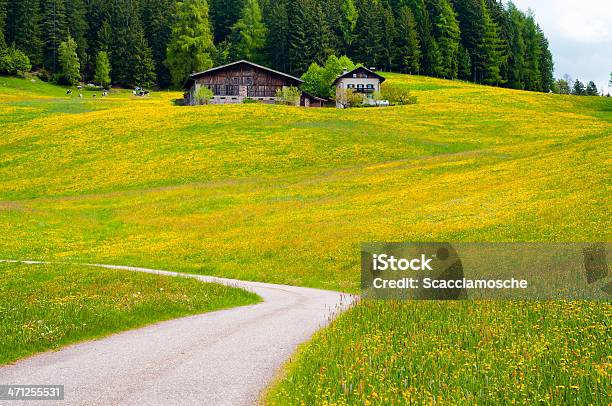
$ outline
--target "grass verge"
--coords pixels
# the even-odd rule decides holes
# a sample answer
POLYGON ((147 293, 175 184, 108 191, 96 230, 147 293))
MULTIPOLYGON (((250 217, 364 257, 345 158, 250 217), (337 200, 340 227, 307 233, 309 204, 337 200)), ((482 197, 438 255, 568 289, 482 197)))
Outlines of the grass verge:
POLYGON ((50 265, 0 264, 0 365, 10 362, 29 355, 79 341, 99 337, 169 319, 259 302, 258 296, 246 291, 221 285, 205 283, 190 278, 180 278, 70 265, 50 265))

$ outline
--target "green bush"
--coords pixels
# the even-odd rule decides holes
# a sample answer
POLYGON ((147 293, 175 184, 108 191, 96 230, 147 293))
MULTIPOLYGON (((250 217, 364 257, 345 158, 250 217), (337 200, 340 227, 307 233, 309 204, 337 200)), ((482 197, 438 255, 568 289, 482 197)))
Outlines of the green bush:
POLYGON ((199 105, 208 104, 214 95, 212 91, 212 90, 205 86, 200 86, 195 93, 195 100, 197 105, 199 105))
POLYGON ((299 105, 301 96, 301 91, 297 88, 292 86, 290 87, 284 87, 280 89, 277 89, 276 94, 277 102, 278 104, 291 105, 295 106, 299 105))
POLYGON ((381 89, 380 98, 384 100, 388 100, 391 105, 405 105, 416 104, 417 100, 416 96, 412 96, 409 89, 405 87, 395 86, 397 85, 384 84, 381 89))
POLYGON ((245 104, 256 104, 260 102, 257 100, 255 100, 251 98, 245 98, 242 103, 245 104))
POLYGON ((0 73, 11 75, 23 75, 31 70, 30 60, 26 54, 20 50, 13 47, 0 49, 0 73))

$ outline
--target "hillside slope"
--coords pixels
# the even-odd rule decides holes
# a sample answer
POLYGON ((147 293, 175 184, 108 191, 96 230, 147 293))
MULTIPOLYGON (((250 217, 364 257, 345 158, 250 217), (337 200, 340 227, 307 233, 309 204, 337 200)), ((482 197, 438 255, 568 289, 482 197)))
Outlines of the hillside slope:
POLYGON ((0 256, 10 258, 65 259, 151 266, 222 276, 354 291, 358 287, 359 242, 370 240, 611 240, 609 209, 612 137, 612 100, 601 98, 582 98, 522 92, 421 77, 389 75, 389 82, 409 87, 418 98, 417 105, 379 109, 310 109, 257 105, 178 107, 170 103, 179 93, 160 94, 146 100, 121 93, 106 100, 67 98, 63 89, 39 92, 34 84, 23 85, 14 79, 0 78, 0 122, 4 132, 0 142, 0 225, 5 231, 0 238, 0 256))

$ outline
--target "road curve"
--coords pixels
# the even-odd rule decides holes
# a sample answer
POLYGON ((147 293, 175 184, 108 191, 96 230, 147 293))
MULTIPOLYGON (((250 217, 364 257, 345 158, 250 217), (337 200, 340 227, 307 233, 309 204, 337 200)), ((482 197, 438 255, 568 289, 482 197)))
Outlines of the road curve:
MULTIPOLYGON (((102 339, 74 344, 55 352, 46 352, 0 368, 0 384, 65 385, 65 398, 63 402, 41 402, 42 405, 58 404, 75 405, 256 405, 262 392, 299 344, 308 340, 315 331, 330 322, 335 314, 347 308, 356 298, 342 293, 290 286, 251 282, 133 267, 95 264, 80 264, 90 266, 171 276, 182 276, 241 288, 254 292, 264 299, 262 303, 186 317, 112 335, 102 339)), ((40 263, 35 261, 0 261, 5 262, 40 263)))

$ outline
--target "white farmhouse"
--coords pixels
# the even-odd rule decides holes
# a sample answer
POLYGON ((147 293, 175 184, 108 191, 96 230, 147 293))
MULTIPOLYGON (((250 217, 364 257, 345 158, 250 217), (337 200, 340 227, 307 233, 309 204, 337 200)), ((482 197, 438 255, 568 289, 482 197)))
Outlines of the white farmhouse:
POLYGON ((336 89, 337 108, 344 108, 344 105, 338 101, 340 93, 346 91, 347 89, 351 89, 355 92, 363 95, 365 103, 370 104, 376 104, 375 94, 380 92, 381 88, 381 85, 386 79, 372 70, 364 67, 358 67, 351 71, 345 71, 333 81, 336 89))

